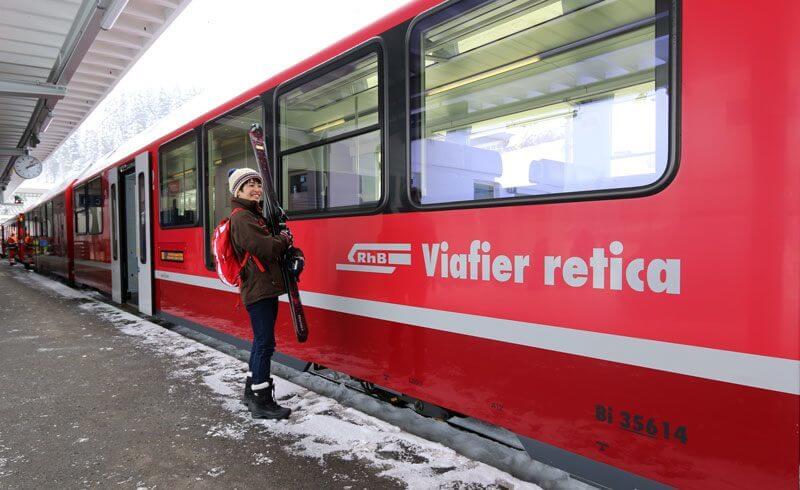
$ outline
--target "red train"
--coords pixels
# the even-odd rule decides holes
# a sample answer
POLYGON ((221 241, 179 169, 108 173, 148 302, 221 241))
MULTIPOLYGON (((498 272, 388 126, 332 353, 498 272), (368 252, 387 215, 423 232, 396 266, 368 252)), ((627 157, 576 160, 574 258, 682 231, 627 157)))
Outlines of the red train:
POLYGON ((417 0, 217 108, 66 184, 26 215, 46 244, 36 257, 36 267, 98 289, 151 314, 243 344, 251 330, 235 294, 215 277, 209 245, 210 232, 228 212, 227 169, 255 165, 245 134, 252 122, 264 124, 281 197, 309 265, 300 284, 312 334, 305 345, 295 342, 284 307, 278 325, 283 362, 318 363, 382 387, 512 430, 533 457, 614 488, 683 487, 797 488, 800 481, 800 348, 798 298, 800 291, 800 185, 796 81, 800 80, 800 2, 782 2, 769 8, 745 2, 658 0, 417 0))

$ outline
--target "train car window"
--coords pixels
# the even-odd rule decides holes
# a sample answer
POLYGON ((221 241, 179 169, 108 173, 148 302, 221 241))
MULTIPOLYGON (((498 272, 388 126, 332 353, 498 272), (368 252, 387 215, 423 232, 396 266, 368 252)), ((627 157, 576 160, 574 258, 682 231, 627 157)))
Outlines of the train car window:
POLYGON ((102 182, 101 178, 97 177, 87 185, 87 202, 86 206, 87 216, 87 234, 101 234, 103 230, 103 213, 102 182))
POLYGON ((142 264, 147 264, 146 229, 147 219, 146 221, 145 198, 145 188, 144 173, 139 171, 137 179, 137 188, 139 214, 138 218, 139 232, 139 250, 138 257, 142 264))
POLYGON ((207 161, 208 208, 209 230, 213 231, 214 227, 225 217, 229 215, 231 211, 230 201, 231 195, 228 189, 228 173, 230 169, 242 168, 246 167, 258 170, 258 166, 249 141, 248 131, 253 123, 263 124, 262 106, 259 100, 209 123, 206 127, 207 161))
POLYGON ((66 202, 63 200, 58 200, 54 206, 54 235, 55 233, 54 242, 54 254, 61 256, 65 256, 66 238, 65 224, 67 219, 65 212, 66 202))
POLYGON ((159 164, 160 202, 160 222, 163 227, 178 226, 197 226, 197 140, 194 132, 167 144, 160 149, 159 164))
POLYGON ((661 0, 464 0, 421 19, 413 28, 410 39, 411 99, 411 197, 417 204, 426 205, 530 199, 650 186, 664 177, 669 161, 669 71, 670 1, 661 0))
POLYGON ((52 255, 54 250, 53 244, 54 238, 54 225, 53 204, 53 200, 45 204, 45 211, 46 219, 45 217, 46 226, 44 248, 43 253, 47 255, 52 255))
POLYGON ((75 188, 74 195, 75 235, 97 234, 101 234, 103 229, 102 222, 103 217, 102 208, 103 203, 102 196, 102 182, 99 176, 88 183, 75 188))
POLYGON ((47 238, 47 205, 46 203, 39 206, 39 212, 40 228, 39 232, 40 242, 47 238))
POLYGON ((288 211, 298 213, 351 208, 376 207, 382 196, 382 140, 380 102, 380 86, 381 82, 378 53, 373 53, 347 63, 279 96, 279 155, 282 172, 281 178, 283 206, 288 211))
POLYGON ((86 185, 81 185, 74 190, 74 211, 75 235, 84 235, 87 233, 86 196, 86 185))
POLYGON ((46 218, 45 217, 46 223, 46 234, 49 240, 52 240, 53 234, 54 236, 53 229, 53 202, 51 201, 45 204, 45 208, 46 218))

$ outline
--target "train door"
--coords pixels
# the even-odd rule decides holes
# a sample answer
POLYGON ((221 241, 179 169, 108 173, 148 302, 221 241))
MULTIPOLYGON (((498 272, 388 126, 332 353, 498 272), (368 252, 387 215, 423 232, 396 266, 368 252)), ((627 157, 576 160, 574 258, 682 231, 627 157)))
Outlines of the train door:
POLYGON ((120 171, 116 168, 112 168, 109 172, 108 178, 111 207, 111 247, 112 255, 111 259, 112 269, 112 300, 117 303, 122 303, 123 299, 122 288, 122 273, 121 266, 122 262, 120 254, 120 236, 119 223, 120 225, 119 183, 120 171))
POLYGON ((116 170, 112 170, 109 175, 112 218, 111 226, 112 254, 112 299, 116 302, 138 306, 138 265, 136 241, 136 179, 134 162, 130 162, 116 170))
POLYGON ((153 315, 153 295, 152 284, 153 270, 152 266, 151 207, 151 174, 149 152, 145 152, 136 156, 135 161, 135 181, 136 195, 135 203, 136 217, 135 222, 138 275, 138 305, 139 311, 148 315, 153 315))
MULTIPOLYGON (((118 214, 118 225, 115 231, 112 222, 112 232, 116 232, 117 237, 118 251, 116 269, 119 279, 118 292, 119 300, 138 307, 138 263, 136 241, 136 178, 135 169, 132 163, 122 167, 118 176, 117 200, 118 212, 114 213, 112 208, 112 215, 118 214)), ((116 292, 112 274, 112 298, 116 292)))

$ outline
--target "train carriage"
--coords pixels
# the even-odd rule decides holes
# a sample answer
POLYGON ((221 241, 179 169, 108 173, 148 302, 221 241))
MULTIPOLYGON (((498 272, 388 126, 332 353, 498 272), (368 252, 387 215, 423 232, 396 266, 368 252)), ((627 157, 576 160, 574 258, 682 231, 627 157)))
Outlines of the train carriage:
POLYGON ((69 179, 52 189, 41 198, 29 212, 37 217, 42 221, 38 231, 32 228, 30 232, 35 239, 35 246, 34 265, 38 273, 58 275, 70 284, 74 283, 74 263, 73 258, 74 244, 72 202, 74 179, 69 179))
POLYGON ((111 294, 111 245, 108 228, 107 208, 109 200, 105 172, 101 174, 79 178, 73 187, 72 198, 74 272, 75 282, 84 285, 92 287, 108 294, 111 294))
POLYGON ((235 292, 216 279, 208 241, 215 225, 229 213, 228 169, 257 166, 246 138, 251 123, 264 125, 279 194, 309 265, 300 284, 311 334, 306 344, 295 342, 285 306, 278 319, 280 360, 293 365, 320 364, 392 391, 511 430, 533 457, 612 488, 683 487, 797 488, 800 478, 800 342, 798 316, 800 221, 797 118, 800 42, 800 4, 785 2, 774 8, 717 1, 619 0, 418 0, 213 110, 140 143, 131 143, 69 187, 74 223, 74 280, 110 293, 115 300, 240 345, 250 339, 250 324, 235 292))
POLYGON ((5 258, 8 256, 7 243, 8 239, 12 236, 16 237, 17 231, 17 216, 12 217, 14 218, 10 218, 1 224, 0 225, 0 250, 2 253, 2 257, 5 258))

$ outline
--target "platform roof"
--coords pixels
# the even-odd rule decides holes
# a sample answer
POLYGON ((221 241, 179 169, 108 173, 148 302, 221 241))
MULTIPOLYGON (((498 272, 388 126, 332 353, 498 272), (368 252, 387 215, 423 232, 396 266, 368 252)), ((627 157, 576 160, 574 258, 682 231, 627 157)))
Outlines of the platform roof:
POLYGON ((30 154, 43 161, 74 131, 191 0, 0 0, 0 196, 17 187, 22 181, 12 170, 17 157, 30 148, 30 154))

